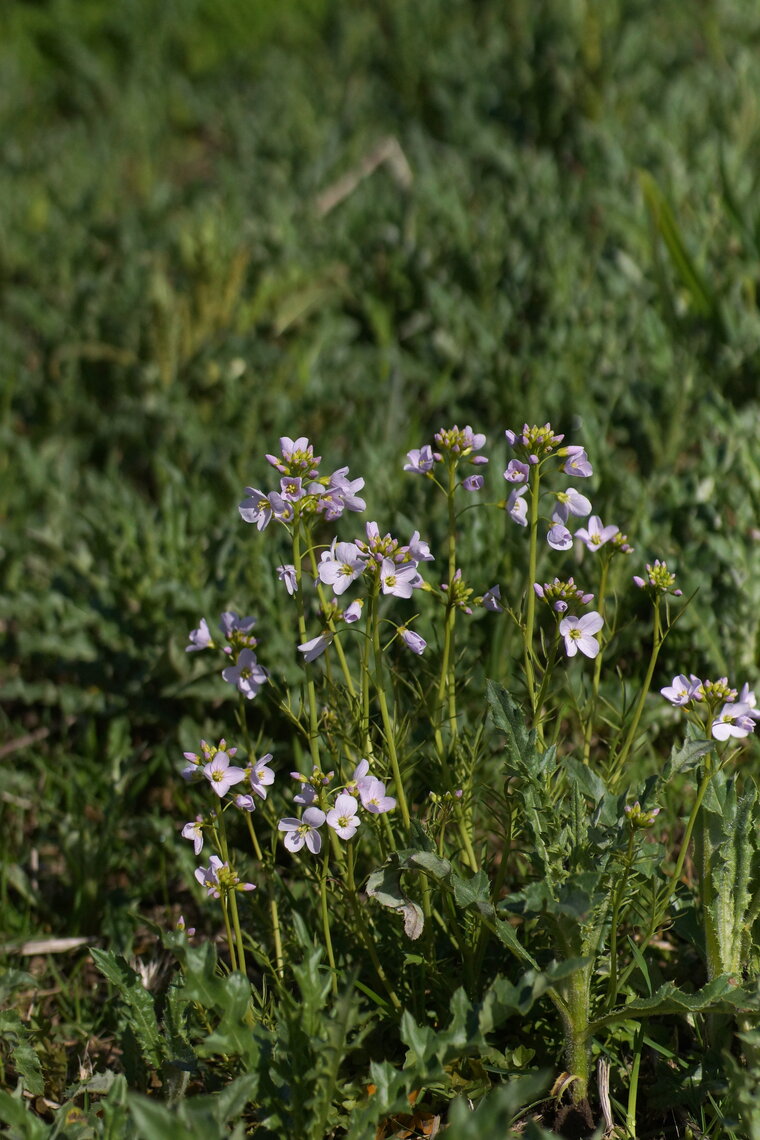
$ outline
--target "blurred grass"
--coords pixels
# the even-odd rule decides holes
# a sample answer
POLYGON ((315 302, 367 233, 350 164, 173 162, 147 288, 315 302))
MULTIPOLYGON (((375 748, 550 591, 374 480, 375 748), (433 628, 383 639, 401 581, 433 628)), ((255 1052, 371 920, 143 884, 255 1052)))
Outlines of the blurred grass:
MULTIPOLYGON (((760 131, 760 11, 747 0, 648 3, 644 0, 380 1, 374 4, 229 0, 38 0, 6 3, 0 14, 0 448, 2 729, 7 744, 37 733, 35 745, 13 749, 4 821, 29 802, 23 826, 4 829, 3 900, 14 902, 13 934, 43 926, 77 931, 101 925, 124 904, 169 898, 176 881, 159 860, 142 881, 121 873, 127 852, 146 838, 117 831, 96 851, 75 847, 84 808, 143 817, 169 853, 176 845, 161 784, 173 784, 173 758, 201 732, 231 725, 223 683, 193 672, 183 650, 187 630, 228 606, 259 614, 270 667, 290 668, 292 633, 274 605, 273 567, 283 558, 276 541, 256 542, 237 517, 241 489, 264 476, 263 454, 281 434, 308 434, 328 459, 366 477, 370 516, 389 523, 397 512, 435 541, 444 524, 401 471, 404 453, 444 424, 469 422, 500 448, 503 428, 549 419, 594 456, 594 508, 629 534, 639 562, 665 556, 697 600, 668 643, 661 672, 722 673, 757 684, 760 661, 760 387, 758 383, 760 238, 755 159, 760 131), (381 163, 326 213, 319 200, 391 138, 403 160, 381 163), (46 887, 30 887, 22 845, 31 838, 64 852, 46 887)), ((522 586, 481 519, 472 521, 469 558, 514 591, 522 586)), ((633 623, 620 636, 632 672, 647 651, 633 623)), ((475 631, 473 663, 490 659, 483 622, 475 631)), ((496 460, 491 462, 492 498, 505 495, 496 460)))

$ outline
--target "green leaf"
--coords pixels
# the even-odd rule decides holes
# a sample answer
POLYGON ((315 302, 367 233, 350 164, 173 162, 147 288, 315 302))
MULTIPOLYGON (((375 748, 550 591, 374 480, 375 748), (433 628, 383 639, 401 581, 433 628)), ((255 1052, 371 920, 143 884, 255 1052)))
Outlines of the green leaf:
POLYGON ((50 1136, 55 1125, 47 1125, 30 1111, 22 1100, 0 1089, 0 1121, 8 1126, 17 1130, 16 1136, 25 1140, 45 1140, 50 1136))
POLYGON ((663 239, 673 264, 690 296, 694 310, 698 315, 720 321, 719 301, 716 294, 712 291, 687 250, 671 208, 653 177, 646 171, 640 170, 638 176, 644 199, 655 229, 663 239))
POLYGON ((31 1043, 29 1031, 16 1009, 0 1011, 0 1037, 8 1042, 12 1059, 19 1075, 22 1079, 25 1090, 35 1096, 42 1096, 45 1090, 44 1077, 39 1059, 31 1043))
POLYGON ((451 877, 456 903, 464 909, 474 904, 490 905, 490 884, 486 871, 482 869, 467 880, 455 874, 451 877))
POLYGON ((589 1031, 594 1034, 602 1027, 626 1020, 639 1020, 651 1016, 670 1014, 704 1012, 733 1013, 757 1009, 760 1005, 758 997, 735 985, 734 980, 727 975, 721 975, 695 993, 688 993, 679 989, 671 983, 665 983, 651 997, 634 999, 625 1006, 593 1021, 589 1031))
POLYGON ((714 748, 714 743, 703 739, 688 739, 679 747, 674 744, 669 758, 664 765, 661 776, 661 782, 666 783, 673 775, 694 769, 702 758, 714 748))
POLYGON ((514 773, 535 782, 540 782, 547 772, 554 760, 555 749, 551 747, 542 753, 536 750, 536 730, 527 731, 522 710, 503 685, 487 680, 487 697, 493 721, 506 737, 509 756, 514 773))
POLYGON ((158 1070, 161 1066, 164 1050, 156 1015, 153 996, 144 987, 138 973, 131 968, 123 957, 91 946, 90 952, 98 969, 117 990, 126 1007, 128 1022, 139 1044, 145 1061, 158 1070))

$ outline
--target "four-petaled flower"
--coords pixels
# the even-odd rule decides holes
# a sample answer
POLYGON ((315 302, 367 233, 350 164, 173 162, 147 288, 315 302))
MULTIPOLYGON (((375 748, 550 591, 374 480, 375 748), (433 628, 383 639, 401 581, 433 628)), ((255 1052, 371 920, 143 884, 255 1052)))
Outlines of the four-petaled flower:
POLYGON ((224 796, 232 785, 239 783, 247 777, 244 769, 230 765, 229 756, 224 751, 219 751, 214 755, 213 759, 203 766, 203 774, 209 781, 213 789, 220 798, 224 796))
POLYGON ((285 833, 284 843, 286 848, 292 852, 298 851, 305 845, 312 854, 317 854, 321 851, 322 840, 318 830, 323 824, 326 818, 325 813, 319 808, 311 806, 306 808, 301 819, 289 817, 281 819, 278 823, 278 829, 285 833))
POLYGON ((326 813, 326 822, 336 833, 341 839, 348 840, 354 835, 360 824, 360 820, 357 818, 358 806, 354 797, 347 793, 341 793, 337 797, 333 808, 326 813))
POLYGON ((323 552, 319 567, 319 577, 322 582, 331 586, 336 595, 342 594, 363 572, 366 566, 366 556, 361 552, 356 544, 352 543, 335 541, 329 551, 323 552))
POLYGON ((380 575, 382 591, 385 594, 391 594, 397 597, 410 598, 414 589, 421 584, 422 580, 414 563, 409 563, 398 565, 390 559, 384 558, 381 565, 380 575))
POLYGON ((604 623, 602 616, 596 611, 591 611, 580 618, 571 615, 562 619, 559 625, 559 631, 565 642, 566 653, 568 657, 575 656, 579 650, 587 657, 594 658, 599 654, 600 646, 594 635, 600 631, 604 623))
POLYGON ((229 683, 234 684, 247 699, 251 699, 255 697, 269 676, 268 670, 258 663, 255 653, 250 649, 243 649, 238 656, 237 663, 226 668, 222 671, 222 678, 229 683))
POLYGON ((603 526, 600 516, 591 516, 587 528, 580 528, 575 533, 575 537, 582 540, 589 550, 595 551, 614 537, 619 532, 619 526, 613 525, 603 526))
POLYGON ((717 740, 724 741, 730 737, 743 738, 754 732, 756 720, 760 714, 750 703, 738 702, 724 704, 721 711, 713 722, 711 729, 712 736, 717 740))
POLYGON ((396 798, 386 796, 385 784, 377 778, 367 776, 358 779, 357 786, 364 809, 374 814, 383 814, 396 807, 396 798))
POLYGON ((407 453, 408 463, 404 465, 404 470, 420 474, 424 474, 432 470, 435 462, 441 458, 439 455, 434 454, 430 445, 425 445, 420 449, 413 449, 407 453))

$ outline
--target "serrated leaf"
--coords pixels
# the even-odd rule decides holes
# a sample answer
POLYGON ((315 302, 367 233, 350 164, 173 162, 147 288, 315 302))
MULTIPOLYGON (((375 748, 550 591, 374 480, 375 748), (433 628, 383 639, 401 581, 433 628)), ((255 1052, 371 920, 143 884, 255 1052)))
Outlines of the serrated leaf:
POLYGON ((661 777, 662 782, 666 783, 673 775, 694 769, 702 758, 714 748, 714 743, 703 739, 699 740, 692 740, 688 739, 680 746, 673 745, 669 758, 664 765, 661 777))
POLYGON ((163 1045, 157 1021, 153 996, 143 987, 139 974, 131 968, 123 957, 91 946, 90 953, 98 969, 117 990, 127 1009, 128 1022, 139 1044, 145 1060, 156 1069, 160 1068, 163 1057, 163 1045))
POLYGON ((602 800, 607 790, 604 782, 600 776, 594 772, 592 768, 575 757, 570 755, 563 758, 561 765, 565 770, 571 783, 596 804, 602 800))
POLYGON ((455 873, 452 878, 455 900, 460 907, 465 908, 473 904, 481 903, 490 904, 490 883, 485 870, 481 869, 469 879, 464 879, 455 873))
POLYGON ((733 980, 727 975, 721 975, 694 994, 679 990, 673 983, 666 983, 648 998, 634 999, 625 1006, 593 1021, 589 1031, 594 1033, 604 1026, 627 1020, 638 1020, 645 1017, 677 1013, 711 1012, 732 1013, 760 1008, 758 997, 735 985, 733 980))

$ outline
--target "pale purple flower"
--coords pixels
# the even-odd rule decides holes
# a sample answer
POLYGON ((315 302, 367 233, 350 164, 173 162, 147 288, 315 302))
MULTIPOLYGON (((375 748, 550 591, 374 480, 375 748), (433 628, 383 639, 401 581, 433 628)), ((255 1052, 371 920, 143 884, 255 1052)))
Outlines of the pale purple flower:
POLYGON ((402 626, 398 631, 405 645, 413 652, 418 655, 421 655, 427 647, 427 642, 417 633, 402 626))
POLYGON ((333 808, 326 813, 326 821, 328 826, 332 828, 341 839, 347 840, 351 839, 360 825, 360 821, 357 817, 358 811, 358 806, 354 797, 346 793, 341 793, 337 797, 333 808))
POLYGON ((602 616, 596 611, 591 611, 580 618, 573 616, 564 617, 560 622, 559 627, 560 635, 564 637, 567 657, 574 657, 579 650, 588 658, 594 658, 599 654, 600 646, 594 635, 600 631, 604 623, 602 616))
POLYGON ((719 716, 713 721, 711 733, 716 740, 725 741, 731 737, 744 738, 754 731, 757 712, 751 705, 741 702, 724 703, 719 716))
POLYGON ((566 523, 570 515, 577 517, 585 517, 591 514, 592 505, 589 499, 572 488, 565 491, 556 493, 557 502, 552 515, 552 521, 558 523, 566 523))
POLYGON ((303 485, 303 481, 301 477, 297 476, 286 476, 281 479, 280 484, 280 492, 283 499, 287 502, 293 503, 297 502, 307 494, 307 490, 303 485))
POLYGON ((363 807, 372 814, 383 814, 395 808, 397 799, 385 795, 385 784, 375 777, 364 777, 356 781, 363 807))
POLYGON ((587 528, 579 528, 575 533, 575 537, 582 540, 589 551, 595 551, 614 537, 620 528, 614 525, 603 526, 600 516, 591 516, 587 528))
POLYGON ((298 645, 298 651, 303 654, 305 662, 309 663, 318 658, 333 641, 334 634, 330 631, 326 630, 314 638, 302 644, 298 645))
POLYGON ((331 475, 325 492, 325 496, 330 496, 336 504, 340 500, 342 509, 354 512, 360 512, 366 509, 366 501, 356 493, 364 487, 366 481, 360 477, 352 480, 347 478, 349 467, 345 466, 337 470, 331 475))
POLYGON ((294 510, 291 502, 278 492, 272 490, 267 497, 269 502, 272 513, 277 520, 284 522, 288 522, 292 520, 294 516, 294 510))
POLYGON ((177 921, 175 929, 179 932, 185 933, 188 938, 193 936, 196 932, 196 928, 187 928, 185 919, 183 915, 180 915, 177 921))
POLYGON ((255 488, 247 487, 245 493, 249 496, 239 504, 239 512, 243 521, 251 524, 255 523, 259 531, 263 530, 272 519, 272 506, 266 494, 255 488))
POLYGON ((366 557, 355 543, 334 541, 329 551, 323 552, 319 567, 319 579, 326 584, 331 585, 335 594, 340 595, 362 574, 366 566, 366 557))
POLYGON ((276 570, 278 577, 284 584, 289 595, 292 596, 296 593, 298 588, 296 576, 295 566, 291 564, 286 564, 277 567, 276 570))
POLYGON ((357 621, 361 616, 364 604, 362 599, 355 599, 343 612, 341 616, 346 623, 351 624, 357 621))
POLYGON ((594 473, 584 448, 577 445, 572 445, 560 450, 559 454, 567 457, 562 469, 564 473, 570 476, 581 477, 589 477, 594 473))
POLYGON ((317 854, 321 851, 322 839, 317 829, 323 825, 326 817, 324 812, 316 807, 309 807, 304 811, 302 819, 288 817, 281 819, 278 823, 278 830, 285 832, 284 844, 286 848, 292 852, 297 852, 305 845, 312 854, 317 854))
POLYGON ((547 533, 547 542, 550 547, 556 550, 563 551, 571 548, 573 544, 573 537, 571 533, 563 523, 556 522, 547 533))
POLYGON ((414 563, 398 565, 385 557, 382 562, 380 574, 382 591, 385 594, 391 594, 397 597, 406 598, 411 597, 413 590, 420 584, 422 580, 414 563))
POLYGON ((423 474, 429 472, 433 467, 436 460, 441 458, 434 454, 430 445, 425 445, 420 449, 413 449, 406 454, 409 462, 404 465, 404 470, 416 473, 423 474))
POLYGON ((293 797, 293 802, 303 807, 308 807, 313 804, 317 797, 317 793, 314 787, 310 784, 306 782, 302 784, 300 791, 293 797))
POLYGON ((209 630, 208 624, 205 618, 201 618, 197 629, 191 631, 188 636, 190 643, 186 648, 186 652, 191 652, 198 651, 215 646, 209 630))
POLYGON ((661 695, 675 706, 684 706, 695 698, 695 693, 702 683, 700 679, 694 675, 687 677, 683 675, 677 675, 673 680, 671 685, 661 688, 661 695))
POLYGON ((515 459, 510 460, 506 469, 503 474, 506 481, 513 484, 519 484, 527 482, 530 470, 529 465, 515 459))
POLYGON ((507 512, 513 520, 519 525, 525 527, 527 526, 527 502, 524 497, 527 492, 527 486, 523 485, 513 490, 510 495, 506 505, 507 512))
POLYGON ((245 771, 249 778, 252 790, 262 799, 267 799, 266 787, 272 785, 275 779, 275 772, 267 765, 272 759, 272 753, 267 753, 246 768, 245 771))
POLYGON ((268 670, 258 663, 255 653, 250 649, 244 649, 240 652, 236 665, 226 667, 222 672, 223 679, 229 683, 235 685, 242 694, 248 699, 254 699, 269 676, 268 670))
POLYGON ((481 600, 481 605, 487 610, 494 612, 503 612, 503 607, 500 601, 500 587, 497 583, 485 592, 481 600))
POLYGON ((255 811, 255 797, 249 794, 239 794, 234 797, 234 802, 238 809, 251 813, 255 811))
POLYGON ((474 492, 482 489, 485 481, 482 475, 477 474, 466 477, 463 481, 461 485, 463 489, 469 492, 474 492))
POLYGON ((195 821, 192 821, 185 824, 181 832, 182 837, 192 841, 194 845, 194 853, 197 857, 203 849, 204 841, 202 826, 203 824, 203 816, 197 816, 195 821))
POLYGON ((430 551, 429 544, 425 541, 420 539, 419 531, 415 531, 411 537, 407 547, 408 553, 412 561, 416 563, 435 560, 430 551))
POLYGON ((213 789, 220 798, 224 796, 232 785, 239 783, 246 778, 246 771, 239 767, 230 765, 229 757, 225 752, 221 751, 216 753, 212 760, 203 766, 203 774, 209 781, 213 789))
POLYGON ((219 898, 221 893, 218 875, 219 870, 224 866, 223 860, 215 855, 211 855, 208 868, 200 867, 195 870, 194 876, 201 885, 207 888, 207 892, 210 897, 219 898))

